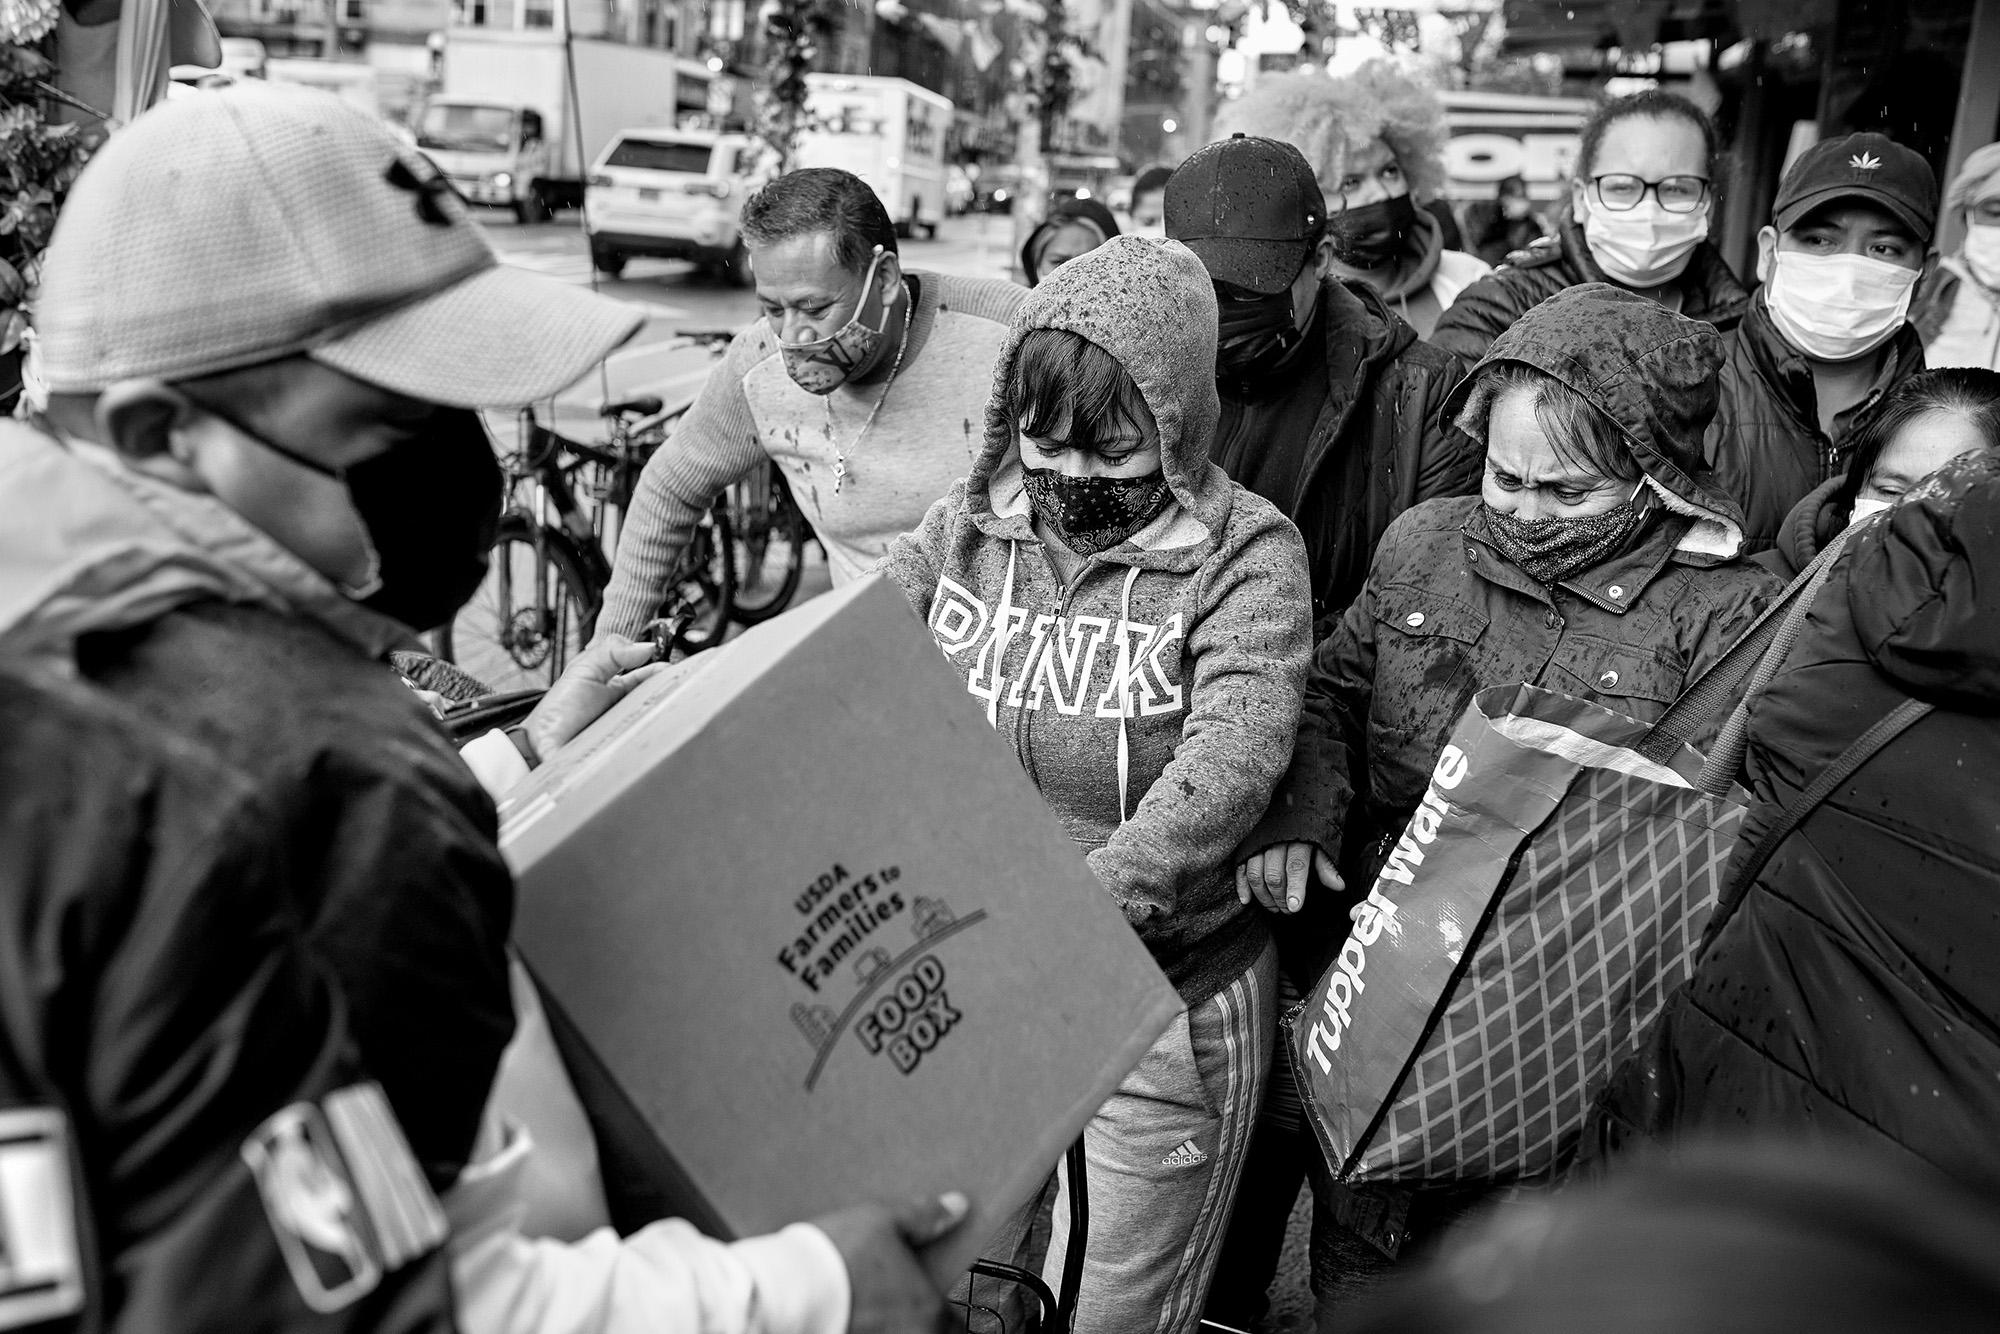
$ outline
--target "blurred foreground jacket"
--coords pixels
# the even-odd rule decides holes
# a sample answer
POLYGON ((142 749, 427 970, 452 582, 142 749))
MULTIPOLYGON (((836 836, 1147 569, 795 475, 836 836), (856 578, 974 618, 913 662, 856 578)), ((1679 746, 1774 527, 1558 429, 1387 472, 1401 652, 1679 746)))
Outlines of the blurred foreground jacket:
POLYGON ((1757 1131, 1866 1142, 1923 1159, 1962 1179, 2000 1188, 2000 976, 2000 765, 2000 627, 1981 591, 2000 578, 2000 461, 1987 457, 1952 463, 1855 538, 1815 602, 1806 631, 1753 711, 1746 779, 1756 801, 1738 847, 1739 865, 1782 809, 1868 728, 1908 697, 1936 706, 1841 785, 1787 838, 1732 914, 1726 901, 1692 981, 1672 1001, 1649 1049, 1616 1080, 1609 1106, 1617 1122, 1654 1138, 1757 1131))

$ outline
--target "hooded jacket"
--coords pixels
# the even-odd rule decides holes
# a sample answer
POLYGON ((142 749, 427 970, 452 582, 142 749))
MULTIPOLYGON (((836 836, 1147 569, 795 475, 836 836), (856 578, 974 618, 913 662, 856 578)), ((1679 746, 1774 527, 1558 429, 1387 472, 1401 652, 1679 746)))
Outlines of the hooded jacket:
MULTIPOLYGON (((1483 357, 1494 340, 1528 310, 1555 293, 1578 284, 1610 282, 1591 254, 1580 223, 1568 218, 1559 224, 1556 236, 1534 242, 1525 250, 1510 254, 1502 266, 1461 293, 1430 334, 1430 341, 1470 363, 1483 357)), ((1710 240, 1698 244, 1677 284, 1683 295, 1680 314, 1712 325, 1724 332, 1733 329, 1744 316, 1750 296, 1710 240)))
POLYGON ((1213 288, 1200 262, 1179 243, 1124 237, 1060 268, 1020 307, 998 361, 984 444, 971 473, 930 509, 920 530, 895 542, 887 563, 992 726, 1011 739, 1023 766, 1189 1006, 1203 1002, 1250 966, 1269 940, 1261 917, 1237 902, 1229 853, 1261 813, 1290 753, 1310 643, 1310 594, 1304 549, 1297 532, 1272 506, 1233 483, 1207 456, 1218 407, 1213 376, 1217 324, 1213 288), (1037 328, 1068 329, 1113 354, 1133 377, 1155 419, 1171 502, 1125 544, 1090 557, 1066 585, 1033 529, 1008 389, 1022 337, 1037 328))
POLYGON ((1442 405, 1464 374, 1458 361, 1426 343, 1368 285, 1329 278, 1321 283, 1317 318, 1324 350, 1326 396, 1313 421, 1296 483, 1290 494, 1265 493, 1299 527, 1309 554, 1317 638, 1323 636, 1360 590, 1381 537, 1394 517, 1420 501, 1475 492, 1483 460, 1479 450, 1463 433, 1441 418, 1442 405))
POLYGON ((1788 582, 1797 576, 1846 525, 1849 511, 1837 499, 1846 478, 1837 476, 1825 481, 1806 494, 1792 509, 1779 530, 1773 546, 1751 557, 1756 563, 1788 582))
POLYGON ((1242 849, 1247 853, 1282 842, 1309 841, 1338 856, 1351 890, 1366 890, 1382 836, 1400 832, 1421 797, 1437 756, 1474 693, 1488 686, 1523 681, 1599 703, 1643 722, 1657 718, 1690 680, 1732 643, 1781 587, 1772 575, 1736 558, 1742 544, 1737 512, 1704 471, 1697 443, 1715 402, 1713 371, 1722 354, 1714 330, 1622 289, 1598 284, 1570 289, 1542 304, 1503 335, 1448 402, 1446 411, 1457 416, 1482 372, 1506 362, 1522 363, 1566 383, 1617 423, 1658 512, 1628 548, 1550 588, 1520 570, 1487 536, 1479 497, 1437 500, 1414 507, 1390 525, 1362 594, 1315 655, 1298 745, 1271 811, 1242 849), (1357 776, 1365 786, 1363 810, 1350 817, 1357 776))
MULTIPOLYGON (((166 737, 210 752, 260 794, 297 855, 296 870, 260 902, 274 928, 297 921, 339 986, 362 1061, 383 1087, 434 1189, 448 1187, 466 1162, 494 1073, 513 1026, 505 946, 511 922, 512 883, 497 851, 495 810, 422 703, 381 660, 409 632, 343 597, 330 583, 215 499, 169 486, 124 467, 97 445, 66 443, 17 421, 0 424, 0 654, 83 679, 166 737)), ((195 989, 208 981, 199 953, 186 958, 182 984, 195 989)), ((124 776, 107 770, 96 780, 117 791, 124 776)))
MULTIPOLYGON (((1414 328, 1420 338, 1428 338, 1442 316, 1468 286, 1490 273, 1490 266, 1478 257, 1446 246, 1440 219, 1427 209, 1417 209, 1408 247, 1412 262, 1395 283, 1377 288, 1385 303, 1414 328)), ((1343 266, 1342 272, 1355 282, 1370 282, 1367 271, 1343 266)))
POLYGON ((2000 1188, 2000 972, 1991 963, 2000 941, 1994 908, 2000 897, 2000 766, 2000 628, 1985 590, 2000 573, 2000 459, 1979 455, 1949 464, 1853 539, 1819 595, 1791 656, 1752 708, 1745 781, 1755 801, 1738 843, 1738 860, 1752 854, 1779 813, 1870 726, 1910 696, 1936 708, 1899 735, 1805 817, 1739 899, 1724 898, 1692 979, 1672 997, 1650 1044, 1615 1080, 1607 1103, 1615 1123, 1659 1139, 1724 1132, 1855 1140, 1912 1156, 1988 1189, 2000 1188))
POLYGON ((1816 486, 1844 472, 1859 436, 1880 411, 1885 397, 1895 385, 1925 368, 1923 347, 1913 325, 1906 322, 1884 347, 1879 370, 1863 401, 1838 416, 1831 438, 1820 429, 1814 379, 1807 361, 1776 329, 1761 290, 1728 342, 1728 353, 1720 374, 1720 401, 1703 448, 1719 483, 1743 511, 1747 554, 1771 548, 1794 505, 1816 486))

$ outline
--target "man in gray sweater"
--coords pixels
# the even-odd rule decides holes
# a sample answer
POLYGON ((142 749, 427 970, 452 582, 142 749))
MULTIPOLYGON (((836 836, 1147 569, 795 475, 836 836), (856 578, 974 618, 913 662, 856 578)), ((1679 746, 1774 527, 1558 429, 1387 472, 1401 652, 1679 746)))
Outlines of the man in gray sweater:
POLYGON ((696 522, 718 493, 768 457, 779 466, 826 551, 836 585, 874 568, 895 536, 915 528, 931 504, 968 471, 981 439, 995 359, 1024 290, 1009 283, 904 271, 891 218, 871 189, 851 172, 808 168, 780 177, 748 200, 741 218, 764 318, 741 331, 677 429, 644 469, 620 546, 596 636, 634 636, 655 617, 696 522))

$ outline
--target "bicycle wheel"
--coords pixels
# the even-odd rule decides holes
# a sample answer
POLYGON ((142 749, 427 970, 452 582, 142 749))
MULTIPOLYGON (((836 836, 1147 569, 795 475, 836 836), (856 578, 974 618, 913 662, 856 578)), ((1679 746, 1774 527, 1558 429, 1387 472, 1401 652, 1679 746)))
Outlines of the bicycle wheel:
POLYGON ((684 611, 693 617, 679 639, 689 654, 712 648, 724 641, 730 623, 735 587, 735 569, 731 554, 734 543, 725 501, 718 500, 697 526, 672 580, 658 615, 669 619, 684 611))
POLYGON ((439 655, 502 692, 550 686, 590 639, 601 599, 585 573, 585 564, 564 534, 536 526, 525 514, 504 515, 491 553, 488 573, 475 594, 450 625, 437 632, 439 655))
POLYGON ((811 530, 777 467, 767 461, 731 487, 725 496, 734 538, 732 545, 736 580, 731 618, 746 627, 769 619, 788 608, 799 586, 811 530))

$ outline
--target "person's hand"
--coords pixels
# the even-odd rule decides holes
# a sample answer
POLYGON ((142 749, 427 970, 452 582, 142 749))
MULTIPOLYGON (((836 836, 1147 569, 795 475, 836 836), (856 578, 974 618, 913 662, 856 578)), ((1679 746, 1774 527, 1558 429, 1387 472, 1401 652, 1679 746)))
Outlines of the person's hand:
POLYGON ((665 666, 653 662, 656 647, 649 641, 635 641, 611 634, 576 658, 531 712, 524 725, 536 752, 546 760, 636 686, 665 666))
POLYGON ((852 1293, 848 1334, 897 1334, 938 1329, 945 1310, 944 1295, 922 1263, 917 1250, 945 1236, 962 1223, 970 1208, 964 1194, 955 1191, 895 1208, 874 1203, 850 1207, 811 1221, 833 1242, 846 1264, 852 1293))
POLYGON ((1329 891, 1340 892, 1346 887, 1330 856, 1310 842, 1292 842, 1274 845, 1248 857, 1237 867, 1237 891, 1240 903, 1257 903, 1273 913, 1297 913, 1304 905, 1308 884, 1308 867, 1316 870, 1320 881, 1329 891))

